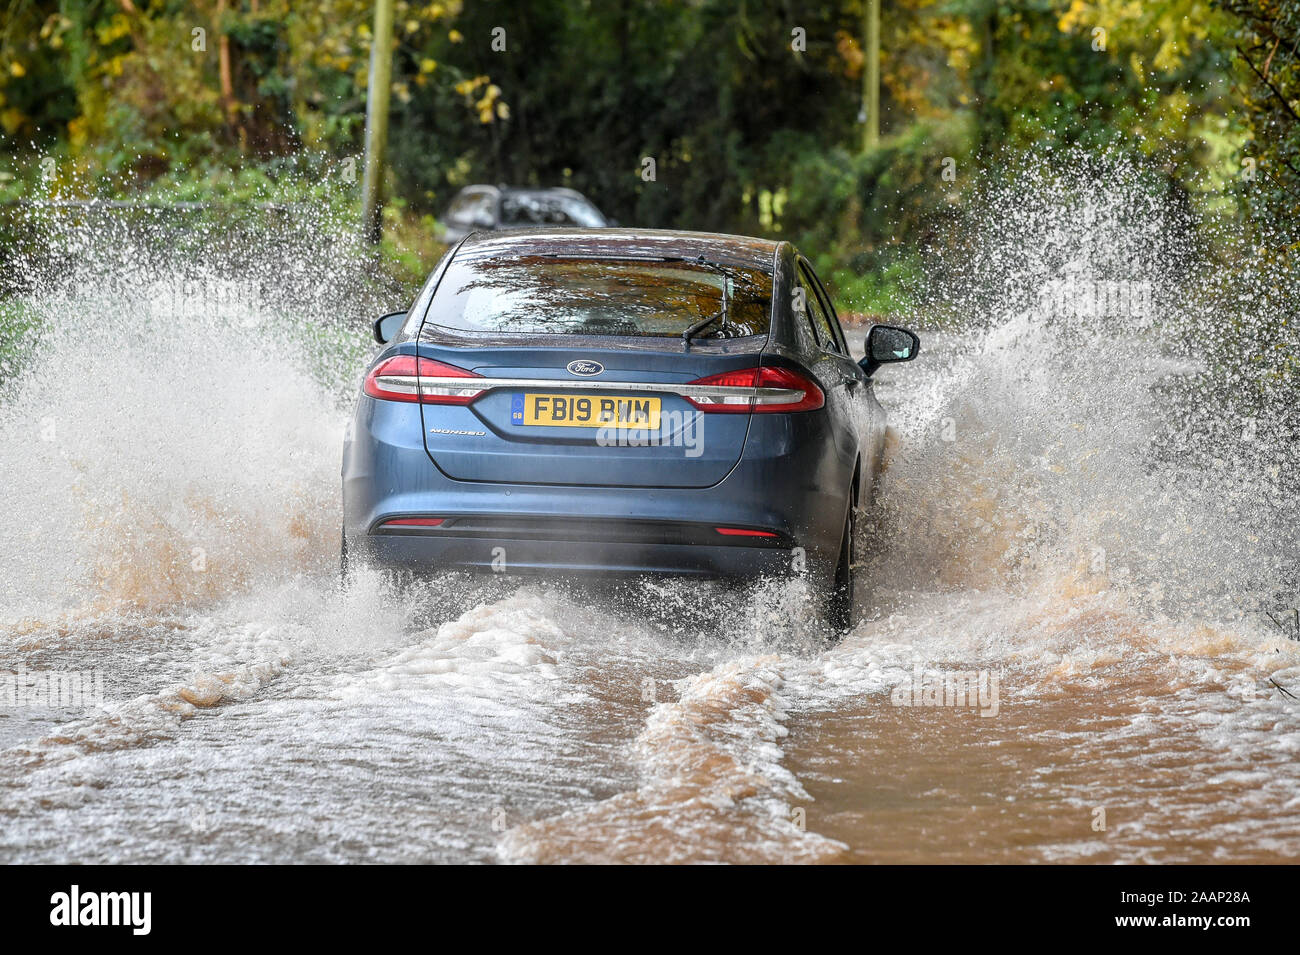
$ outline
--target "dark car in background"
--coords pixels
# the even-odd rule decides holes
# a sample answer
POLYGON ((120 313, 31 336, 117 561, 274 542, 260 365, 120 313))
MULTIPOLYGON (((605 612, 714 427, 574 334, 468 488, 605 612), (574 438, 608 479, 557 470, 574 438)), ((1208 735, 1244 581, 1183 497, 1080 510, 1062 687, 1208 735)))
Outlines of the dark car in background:
POLYGON ((461 189, 450 204, 442 220, 442 241, 450 243, 459 241, 472 232, 565 227, 602 228, 615 224, 578 191, 565 188, 533 188, 485 185, 473 185, 461 189))
POLYGON ((404 571, 477 570, 509 573, 662 574, 733 578, 809 573, 833 627, 847 629, 853 618, 854 529, 859 508, 871 501, 885 437, 885 416, 873 393, 872 375, 881 364, 915 358, 920 340, 906 329, 876 324, 867 335, 866 358, 854 361, 831 300, 808 260, 787 242, 700 233, 613 229, 474 234, 444 255, 409 311, 379 318, 374 333, 383 346, 365 375, 343 457, 343 558, 404 571))

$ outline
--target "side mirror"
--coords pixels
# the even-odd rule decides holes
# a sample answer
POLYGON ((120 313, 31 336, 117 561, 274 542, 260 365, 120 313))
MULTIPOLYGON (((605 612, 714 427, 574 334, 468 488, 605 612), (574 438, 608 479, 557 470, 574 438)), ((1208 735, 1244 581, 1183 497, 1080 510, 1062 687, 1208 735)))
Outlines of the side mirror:
POLYGON ((896 326, 876 324, 870 330, 867 337, 864 357, 859 363, 869 378, 882 364, 909 361, 915 358, 920 351, 920 339, 915 333, 908 329, 896 326))
POLYGON ((395 312, 383 316, 374 322, 373 331, 376 341, 382 344, 388 344, 401 328, 407 315, 407 312, 395 312))

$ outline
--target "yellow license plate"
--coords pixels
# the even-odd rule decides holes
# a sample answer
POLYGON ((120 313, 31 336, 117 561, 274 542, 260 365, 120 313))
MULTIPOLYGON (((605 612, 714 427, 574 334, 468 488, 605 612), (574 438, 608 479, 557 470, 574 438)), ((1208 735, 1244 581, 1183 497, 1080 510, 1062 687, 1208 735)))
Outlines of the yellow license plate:
POLYGON ((660 423, 661 399, 656 397, 614 397, 565 394, 547 394, 528 393, 516 396, 512 404, 512 423, 516 425, 530 425, 576 427, 612 427, 657 430, 660 423))

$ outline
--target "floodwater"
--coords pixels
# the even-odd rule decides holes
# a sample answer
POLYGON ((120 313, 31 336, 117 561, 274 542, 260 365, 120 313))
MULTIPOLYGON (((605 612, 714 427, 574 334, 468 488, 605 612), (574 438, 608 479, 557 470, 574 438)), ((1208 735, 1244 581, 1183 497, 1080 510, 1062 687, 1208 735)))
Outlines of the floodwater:
MULTIPOLYGON (((865 618, 838 644, 819 641, 799 582, 766 582, 743 594, 696 583, 605 585, 453 576, 403 588, 365 573, 345 592, 336 580, 340 448, 348 410, 324 363, 260 332, 238 295, 181 313, 152 277, 125 304, 78 283, 32 298, 39 313, 72 316, 76 334, 55 334, 14 380, 0 411, 0 676, 84 675, 101 696, 69 706, 0 698, 0 862, 1282 862, 1300 852, 1300 703, 1300 645, 1258 613, 1295 530, 1270 526, 1269 485, 1235 481, 1233 502, 1258 508, 1254 524, 1224 503, 1227 480, 1198 481, 1153 465, 1146 447, 1161 418, 1151 387, 1180 369, 1158 352, 1089 363, 1078 342, 1032 308, 995 316, 977 331, 928 333, 918 361, 881 371, 879 391, 899 434, 874 510, 862 529, 865 618)), ((356 380, 366 350, 359 325, 336 350, 343 383, 356 380)))

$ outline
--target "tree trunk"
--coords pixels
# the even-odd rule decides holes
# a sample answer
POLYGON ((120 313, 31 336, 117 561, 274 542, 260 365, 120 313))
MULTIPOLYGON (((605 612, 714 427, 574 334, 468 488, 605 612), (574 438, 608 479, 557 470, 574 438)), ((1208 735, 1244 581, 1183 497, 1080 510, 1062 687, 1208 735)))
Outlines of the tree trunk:
POLYGON ((233 86, 230 38, 224 30, 222 22, 226 11, 226 0, 216 0, 216 29, 218 33, 219 71, 220 94, 222 109, 228 132, 233 133, 240 143, 241 149, 246 146, 244 131, 239 123, 238 110, 234 95, 233 86))

